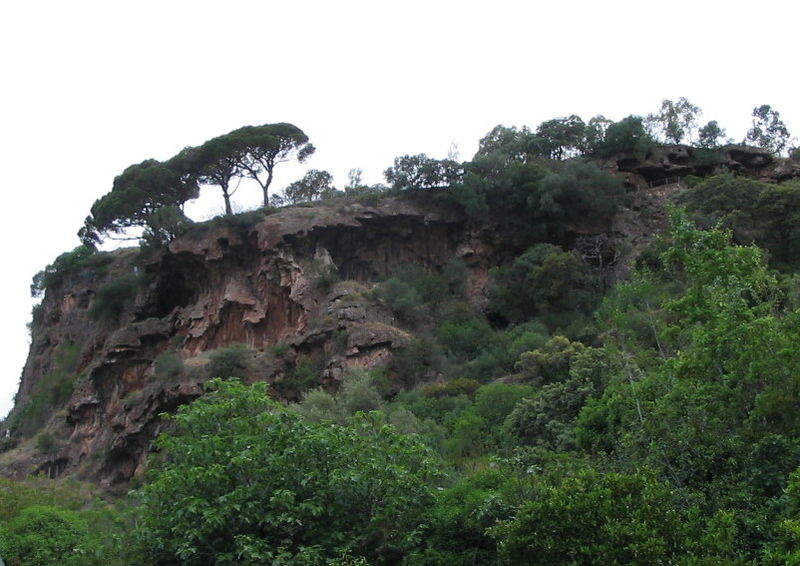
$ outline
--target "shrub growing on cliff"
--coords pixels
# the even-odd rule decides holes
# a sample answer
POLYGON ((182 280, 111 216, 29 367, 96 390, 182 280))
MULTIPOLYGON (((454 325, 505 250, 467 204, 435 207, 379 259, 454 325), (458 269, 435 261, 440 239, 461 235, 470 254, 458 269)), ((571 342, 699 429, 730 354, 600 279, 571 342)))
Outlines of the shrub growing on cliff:
POLYGON ((417 440, 399 435, 366 414, 348 426, 309 422, 269 399, 264 383, 248 387, 235 382, 215 381, 211 392, 177 411, 171 434, 160 436, 156 443, 164 456, 152 465, 148 483, 137 493, 142 504, 135 534, 136 544, 147 562, 163 565, 206 564, 210 555, 218 565, 294 564, 321 565, 346 553, 367 558, 371 564, 397 564, 415 542, 413 534, 432 499, 431 484, 437 469, 427 450, 417 440))
POLYGON ((98 290, 89 312, 89 316, 94 320, 116 321, 138 292, 143 281, 141 275, 130 273, 121 276, 107 283, 98 290))
POLYGON ((163 352, 156 358, 155 373, 155 377, 162 381, 176 378, 184 372, 184 365, 183 360, 179 354, 172 352, 163 352))
POLYGON ((81 271, 92 277, 97 277, 103 274, 106 266, 113 261, 113 256, 109 253, 97 253, 93 248, 81 245, 69 252, 62 253, 50 264, 43 270, 37 273, 33 278, 31 285, 31 297, 40 297, 47 289, 58 285, 67 277, 81 271))
POLYGON ((324 360, 306 355, 301 355, 296 358, 294 364, 286 373, 283 380, 275 384, 276 389, 285 397, 292 398, 297 398, 305 391, 311 387, 319 383, 321 371, 324 364, 324 360))
POLYGON ((80 348, 75 344, 66 342, 56 350, 54 367, 49 371, 35 384, 28 401, 12 414, 9 427, 16 436, 30 437, 40 429, 51 415, 54 409, 63 406, 71 396, 77 378, 75 371, 79 360, 80 348))
POLYGON ((248 358, 250 353, 248 347, 241 343, 236 342, 227 346, 218 348, 209 353, 209 362, 208 369, 212 377, 224 377, 222 378, 235 377, 242 378, 247 377, 249 362, 248 358))

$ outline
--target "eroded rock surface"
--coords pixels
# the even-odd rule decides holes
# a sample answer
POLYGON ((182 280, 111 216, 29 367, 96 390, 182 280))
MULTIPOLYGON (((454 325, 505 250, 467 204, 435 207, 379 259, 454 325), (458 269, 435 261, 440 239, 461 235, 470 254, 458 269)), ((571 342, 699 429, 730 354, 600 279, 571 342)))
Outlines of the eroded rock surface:
POLYGON ((300 356, 324 361, 318 384, 333 389, 349 368, 390 365, 393 353, 411 340, 387 308, 368 293, 374 282, 387 276, 404 263, 416 263, 437 271, 458 252, 470 266, 470 288, 475 296, 482 295, 494 247, 466 229, 463 217, 453 211, 419 206, 404 200, 385 199, 379 206, 333 204, 281 210, 246 228, 218 226, 184 237, 143 262, 131 251, 121 251, 107 273, 90 277, 80 274, 49 290, 43 302, 42 321, 34 328, 31 352, 23 374, 19 397, 22 406, 37 393, 37 381, 56 368, 59 352, 67 345, 81 348, 74 372, 79 377, 66 407, 49 418, 45 431, 54 438, 54 446, 46 451, 32 448, 33 438, 0 455, 0 471, 13 477, 39 471, 52 475, 76 474, 98 480, 112 489, 124 489, 129 479, 142 472, 150 443, 162 427, 161 413, 172 411, 202 394, 209 351, 237 342, 248 346, 251 375, 274 384, 277 392, 288 400, 297 395, 284 386, 288 371, 300 356), (145 281, 135 300, 116 321, 93 321, 89 315, 96 293, 109 281, 137 270, 145 281), (156 360, 167 354, 180 356, 184 370, 173 376, 163 375, 156 360), (333 272, 342 283, 326 279, 333 272))
MULTIPOLYGON (((10 422, 43 391, 48 377, 64 372, 64 351, 74 353, 69 370, 77 377, 69 399, 52 414, 45 415, 41 433, 0 454, 0 473, 18 477, 35 472, 91 478, 114 490, 126 490, 130 479, 143 471, 150 444, 164 425, 161 416, 200 396, 210 375, 210 351, 239 342, 247 347, 247 379, 268 381, 280 398, 297 401, 300 392, 292 383, 292 369, 301 361, 314 360, 317 385, 334 390, 350 368, 390 367, 394 353, 406 347, 413 338, 391 311, 370 293, 374 284, 409 262, 436 272, 455 256, 467 266, 467 299, 478 308, 485 308, 490 269, 522 253, 523 244, 501 218, 478 226, 467 223, 455 207, 437 207, 429 201, 386 198, 376 205, 336 202, 284 209, 244 225, 221 221, 202 226, 145 259, 134 250, 119 250, 108 268, 82 271, 49 288, 33 326, 31 348, 10 422), (116 318, 94 320, 89 315, 100 289, 108 282, 133 273, 142 279, 137 295, 116 318)), ((663 203, 685 187, 680 179, 703 171, 696 152, 684 146, 665 146, 644 159, 610 159, 604 166, 624 179, 630 199, 614 218, 591 218, 566 228, 562 245, 574 249, 612 281, 624 276, 630 262, 667 223, 663 203)), ((745 171, 756 177, 779 181, 800 175, 800 164, 787 160, 777 160, 759 150, 731 146, 720 151, 712 166, 745 171)))

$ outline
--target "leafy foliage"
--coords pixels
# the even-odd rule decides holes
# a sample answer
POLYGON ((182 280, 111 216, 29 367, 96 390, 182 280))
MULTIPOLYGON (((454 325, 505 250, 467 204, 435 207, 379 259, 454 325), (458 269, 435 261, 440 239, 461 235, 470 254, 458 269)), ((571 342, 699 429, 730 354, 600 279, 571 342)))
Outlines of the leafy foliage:
POLYGON ((161 564, 204 564, 212 554, 216 564, 261 564, 278 559, 287 564, 320 564, 347 551, 377 564, 394 564, 414 543, 413 531, 431 500, 430 485, 437 471, 426 450, 417 442, 375 423, 375 416, 363 415, 344 427, 313 423, 269 400, 263 383, 248 388, 235 382, 216 382, 213 390, 189 406, 181 408, 173 420, 172 433, 159 437, 157 444, 166 457, 153 464, 150 482, 137 493, 142 505, 136 536, 137 544, 146 560, 161 564))
POLYGON ((52 480, 39 477, 20 480, 0 479, 0 554, 8 566, 54 566, 62 564, 125 565, 124 549, 118 544, 126 525, 121 503, 115 508, 98 498, 99 490, 90 484, 67 480, 52 480))
POLYGON ((603 141, 596 147, 595 153, 600 156, 610 156, 622 153, 630 154, 640 159, 644 159, 648 153, 655 145, 655 141, 645 128, 643 118, 631 115, 618 122, 610 124, 606 130, 603 141))
POLYGON ((717 121, 710 121, 704 126, 699 129, 698 147, 711 149, 721 147, 721 140, 725 137, 726 133, 725 130, 720 127, 717 121))
POLYGON ((498 540, 501 557, 509 564, 556 565, 581 564, 634 564, 638 565, 669 564, 680 551, 682 524, 673 493, 669 486, 645 475, 604 474, 586 468, 576 475, 553 482, 543 481, 534 483, 535 495, 518 509, 513 519, 503 521, 489 531, 498 540))
POLYGON ((551 244, 537 244, 513 261, 511 266, 494 271, 494 284, 489 293, 492 308, 509 320, 516 323, 536 316, 546 322, 548 326, 567 328, 575 319, 575 315, 588 314, 597 300, 597 283, 589 269, 576 254, 564 251, 551 244))
POLYGON ((391 188, 398 190, 427 190, 448 187, 459 179, 461 174, 461 165, 451 159, 439 160, 431 158, 424 154, 406 155, 395 158, 393 166, 385 170, 384 175, 391 188))
POLYGON ((128 273, 108 282, 98 289, 92 305, 89 310, 89 316, 94 320, 116 321, 137 294, 143 283, 143 277, 137 273, 128 273))
POLYGON ((303 202, 328 199, 332 197, 336 191, 332 184, 333 178, 331 174, 326 171, 312 169, 307 171, 303 178, 290 184, 285 190, 284 193, 288 204, 297 204, 303 202))
POLYGON ((209 365, 208 369, 211 376, 225 378, 235 377, 240 378, 246 377, 248 370, 248 359, 251 355, 247 346, 239 342, 218 348, 209 353, 209 365))
POLYGON ((113 261, 111 254, 107 253, 96 253, 92 247, 81 245, 71 251, 61 254, 43 270, 37 273, 33 278, 31 285, 31 296, 35 298, 42 296, 47 289, 61 284, 66 278, 79 272, 85 277, 99 277, 103 275, 107 265, 113 261))
POLYGON ((75 566, 87 564, 102 564, 96 555, 96 542, 91 538, 87 525, 77 513, 55 507, 43 506, 32 506, 26 508, 16 517, 0 528, 0 555, 4 556, 8 566, 51 566, 60 565, 75 566))
POLYGON ((752 126, 747 133, 746 140, 754 143, 758 146, 768 150, 775 154, 781 154, 788 144, 790 138, 790 134, 785 124, 780 118, 780 114, 769 105, 762 105, 753 109, 752 115, 753 117, 752 126))
POLYGON ((235 139, 235 157, 239 175, 248 177, 256 181, 262 189, 264 207, 269 205, 269 191, 274 175, 274 170, 277 164, 296 159, 302 163, 315 152, 315 148, 309 141, 304 132, 292 124, 284 123, 256 126, 245 126, 229 133, 228 137, 235 139))
MULTIPOLYGON (((165 162, 150 159, 130 166, 115 178, 111 191, 95 201, 79 235, 85 245, 92 245, 99 240, 98 233, 122 234, 130 227, 139 226, 148 227, 154 233, 168 234, 164 217, 155 214, 162 207, 173 208, 172 216, 188 200, 195 198, 199 195, 199 188, 194 170, 194 164, 188 159, 189 153, 185 151, 165 162)), ((175 229, 177 225, 173 223, 171 227, 175 229)), ((170 232, 170 236, 178 235, 170 232)))
POLYGON ((706 178, 684 194, 679 201, 690 209, 703 227, 718 225, 732 228, 735 240, 745 243, 754 242, 774 252, 776 257, 787 266, 793 259, 793 245, 797 237, 798 220, 797 207, 800 203, 800 184, 796 181, 787 181, 779 185, 775 185, 744 177, 737 177, 730 174, 722 174, 706 178))
MULTIPOLYGON (((651 128, 659 133, 668 141, 678 144, 687 136, 691 139, 692 132, 697 128, 696 119, 702 112, 699 107, 695 106, 684 97, 680 97, 676 102, 667 99, 663 100, 658 114, 649 114, 646 120, 651 128)), ((719 137, 719 133, 707 129, 706 134, 707 141, 709 135, 715 134, 719 137)))

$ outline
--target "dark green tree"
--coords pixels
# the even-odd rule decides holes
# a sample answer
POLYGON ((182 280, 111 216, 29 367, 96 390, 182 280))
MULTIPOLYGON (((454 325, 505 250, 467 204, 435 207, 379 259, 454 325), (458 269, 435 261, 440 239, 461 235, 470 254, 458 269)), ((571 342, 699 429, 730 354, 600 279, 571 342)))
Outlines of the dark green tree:
MULTIPOLYGON (((114 181, 111 191, 96 201, 91 208, 91 213, 78 235, 86 245, 99 241, 98 233, 109 234, 122 234, 131 227, 149 227, 154 220, 156 225, 160 222, 152 216, 163 207, 176 207, 181 215, 180 209, 186 201, 197 197, 199 193, 197 178, 192 171, 193 164, 187 161, 187 154, 183 152, 165 163, 150 159, 126 168, 114 181)), ((161 227, 151 226, 157 231, 163 229, 163 221, 161 227)))
POLYGON ((553 159, 561 159, 578 155, 585 143, 586 125, 582 119, 576 115, 552 119, 541 123, 535 133, 538 156, 553 159))
POLYGON ((513 126, 509 127, 501 125, 497 125, 479 141, 479 148, 475 156, 475 159, 489 155, 498 152, 507 156, 512 159, 524 160, 526 156, 525 139, 529 138, 532 134, 528 128, 524 127, 520 130, 513 126))
POLYGON ((751 242, 759 231, 755 218, 756 206, 762 192, 769 186, 765 183, 745 177, 739 177, 726 173, 708 177, 679 197, 678 201, 692 212, 693 216, 703 228, 710 228, 718 224, 733 229, 735 238, 741 242, 751 242))
POLYGON ((606 157, 622 153, 627 153, 643 160, 656 142, 644 127, 643 119, 639 116, 629 116, 619 121, 609 125, 606 130, 604 139, 597 147, 596 154, 602 157, 606 157))
POLYGON ((494 282, 489 292, 490 304, 494 310, 512 322, 519 322, 536 317, 546 322, 551 328, 568 326, 576 316, 586 315, 597 301, 597 281, 586 264, 574 253, 565 251, 551 244, 536 244, 516 259, 511 266, 497 269, 493 274, 494 282))
POLYGON ((585 154, 592 154, 596 152, 598 148, 605 138, 606 132, 608 128, 613 122, 602 115, 596 115, 590 119, 586 125, 584 137, 584 144, 580 151, 585 154))
POLYGON ((778 185, 767 185, 758 197, 756 205, 756 214, 759 220, 764 223, 767 236, 775 241, 782 261, 789 262, 792 256, 792 245, 795 240, 800 229, 800 181, 794 180, 778 185))
POLYGON ((99 550, 99 542, 91 534, 85 520, 77 512, 57 507, 44 505, 34 505, 24 509, 6 524, 0 526, 0 555, 8 566, 71 566, 98 565, 102 563, 97 554, 99 550))
POLYGON ((311 169, 299 180, 292 183, 284 190, 284 195, 288 204, 297 204, 301 202, 306 202, 331 198, 337 192, 333 184, 333 178, 331 174, 326 171, 311 169))
POLYGON ((669 486, 648 475, 607 473, 584 469, 574 475, 558 480, 542 479, 534 482, 535 495, 516 510, 513 519, 505 519, 489 531, 497 542, 503 563, 513 565, 571 566, 601 564, 637 565, 646 566, 675 563, 675 558, 683 553, 684 529, 676 498, 669 486))
POLYGON ((402 190, 425 190, 449 187, 460 179, 463 167, 458 163, 449 159, 439 160, 431 158, 424 154, 417 155, 406 155, 395 158, 393 166, 386 169, 384 175, 387 181, 393 189, 402 190))
POLYGON ((240 140, 230 135, 215 137, 196 148, 188 148, 183 151, 195 163, 199 182, 203 184, 219 186, 222 192, 225 206, 225 214, 229 216, 233 214, 233 210, 230 199, 239 186, 231 188, 232 180, 241 176, 240 164, 240 155, 241 147, 240 140))

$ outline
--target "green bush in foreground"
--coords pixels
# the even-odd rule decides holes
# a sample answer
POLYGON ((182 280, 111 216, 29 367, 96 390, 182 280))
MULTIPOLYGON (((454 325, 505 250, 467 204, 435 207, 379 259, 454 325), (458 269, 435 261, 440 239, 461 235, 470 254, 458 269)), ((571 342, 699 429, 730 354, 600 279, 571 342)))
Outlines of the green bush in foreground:
POLYGON ((348 426, 309 422, 269 399, 264 383, 248 387, 236 382, 213 381, 214 390, 177 412, 171 433, 156 440, 163 458, 151 465, 150 482, 138 492, 141 508, 135 539, 144 564, 187 565, 323 564, 349 553, 375 564, 396 564, 415 542, 415 530, 432 499, 432 482, 437 468, 420 442, 395 433, 390 427, 376 425, 381 419, 360 413, 348 426))
POLYGON ((100 564, 97 558, 98 543, 90 533, 87 524, 76 512, 52 506, 36 505, 24 509, 13 519, 0 528, 0 552, 8 566, 80 566, 100 564))

